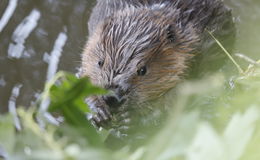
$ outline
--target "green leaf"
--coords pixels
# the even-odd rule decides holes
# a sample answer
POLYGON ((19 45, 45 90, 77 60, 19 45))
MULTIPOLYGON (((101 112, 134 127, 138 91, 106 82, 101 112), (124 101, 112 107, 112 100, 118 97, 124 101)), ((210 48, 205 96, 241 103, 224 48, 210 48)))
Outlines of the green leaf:
POLYGON ((10 153, 11 152, 13 151, 15 144, 15 130, 14 123, 12 117, 13 116, 7 115, 0 115, 0 147, 3 147, 4 150, 10 153))
POLYGON ((64 117, 67 122, 73 126, 78 129, 81 134, 86 137, 86 140, 92 145, 102 145, 102 139, 95 129, 90 123, 87 119, 86 114, 91 112, 87 105, 84 101, 85 98, 91 95, 101 94, 105 94, 107 92, 102 89, 91 84, 88 78, 76 78, 74 75, 66 73, 61 77, 60 81, 53 84, 50 88, 49 94, 51 103, 48 110, 51 112, 58 112, 64 117))

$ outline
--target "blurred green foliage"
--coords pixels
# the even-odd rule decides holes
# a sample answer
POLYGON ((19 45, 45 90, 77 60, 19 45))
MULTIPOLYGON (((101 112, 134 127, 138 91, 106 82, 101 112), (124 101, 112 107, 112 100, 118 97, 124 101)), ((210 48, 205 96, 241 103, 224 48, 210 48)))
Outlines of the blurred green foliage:
POLYGON ((128 146, 115 151, 112 151, 102 145, 104 137, 101 132, 97 132, 87 120, 86 115, 90 111, 84 102, 84 98, 92 94, 105 94, 106 91, 91 85, 88 79, 84 78, 79 79, 68 73, 58 73, 54 80, 47 84, 40 102, 50 100, 49 110, 57 119, 61 114, 65 121, 59 125, 46 122, 42 127, 39 122, 39 115, 37 107, 33 106, 27 110, 20 108, 17 110, 22 128, 21 132, 16 130, 13 124, 13 116, 7 115, 0 115, 0 154, 7 159, 14 160, 41 160, 50 159, 57 160, 61 159, 72 160, 110 160, 178 160, 260 160, 260 154, 258 150, 260 147, 260 126, 259 122, 260 118, 260 68, 258 64, 250 65, 247 70, 238 76, 231 79, 225 78, 222 74, 218 74, 203 78, 201 80, 185 82, 178 87, 173 110, 168 119, 164 127, 148 143, 133 150, 128 146))
POLYGON ((100 88, 93 86, 87 78, 83 78, 79 79, 73 75, 66 73, 61 72, 62 77, 58 84, 52 84, 48 92, 51 102, 49 106, 49 112, 57 111, 62 114, 67 122, 79 130, 79 134, 80 133, 87 138, 90 144, 95 145, 102 145, 101 139, 97 133, 96 135, 96 130, 89 122, 86 117, 86 113, 91 112, 84 101, 87 96, 94 94, 104 94, 107 92, 100 88))

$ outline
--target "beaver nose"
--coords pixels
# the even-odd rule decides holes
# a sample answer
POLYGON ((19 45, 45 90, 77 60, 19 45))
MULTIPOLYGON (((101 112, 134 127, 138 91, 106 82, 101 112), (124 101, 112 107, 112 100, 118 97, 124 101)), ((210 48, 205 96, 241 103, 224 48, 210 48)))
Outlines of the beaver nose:
POLYGON ((125 101, 125 99, 121 99, 119 100, 116 96, 110 95, 107 95, 103 96, 103 98, 106 104, 111 107, 112 110, 114 108, 115 109, 122 105, 125 101))
POLYGON ((105 88, 112 91, 114 93, 112 94, 103 96, 103 98, 107 105, 113 107, 117 107, 121 105, 123 102, 124 104, 124 98, 123 98, 125 94, 125 93, 119 85, 108 85, 106 86, 105 87, 105 88))
POLYGON ((110 90, 114 92, 114 96, 117 100, 118 101, 120 102, 123 98, 125 94, 125 91, 122 89, 123 88, 118 85, 108 85, 104 87, 106 88, 104 89, 106 89, 110 90))
POLYGON ((115 96, 111 95, 105 95, 107 96, 103 96, 103 98, 107 105, 111 107, 115 107, 114 108, 120 105, 120 102, 115 96))

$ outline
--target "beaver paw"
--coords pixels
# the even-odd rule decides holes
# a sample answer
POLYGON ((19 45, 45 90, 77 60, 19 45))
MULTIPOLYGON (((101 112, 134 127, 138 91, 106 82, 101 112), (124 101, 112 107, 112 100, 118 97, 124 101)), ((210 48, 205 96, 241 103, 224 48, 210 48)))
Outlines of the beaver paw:
POLYGON ((127 136, 131 128, 132 123, 132 119, 130 117, 131 112, 128 107, 123 105, 123 102, 118 102, 114 97, 110 96, 93 96, 86 99, 86 102, 94 113, 89 116, 89 119, 96 128, 102 128, 110 130, 111 134, 112 134, 116 137, 121 138, 127 136))
POLYGON ((90 119, 92 123, 92 124, 98 128, 102 127, 104 128, 108 128, 109 126, 109 124, 111 117, 110 113, 105 109, 100 107, 99 109, 98 107, 96 113, 91 115, 90 118, 90 119))
POLYGON ((85 99, 87 104, 88 104, 90 108, 94 113, 92 114, 88 117, 89 119, 95 127, 99 128, 101 127, 105 128, 109 128, 109 124, 112 118, 112 115, 109 109, 109 107, 105 102, 105 101, 100 98, 96 96, 85 99))
POLYGON ((131 131, 132 125, 133 120, 132 120, 130 115, 131 115, 130 111, 125 106, 121 106, 117 111, 114 117, 116 118, 114 119, 113 120, 113 126, 111 131, 111 135, 112 134, 117 137, 120 138, 128 136, 130 129, 131 131))

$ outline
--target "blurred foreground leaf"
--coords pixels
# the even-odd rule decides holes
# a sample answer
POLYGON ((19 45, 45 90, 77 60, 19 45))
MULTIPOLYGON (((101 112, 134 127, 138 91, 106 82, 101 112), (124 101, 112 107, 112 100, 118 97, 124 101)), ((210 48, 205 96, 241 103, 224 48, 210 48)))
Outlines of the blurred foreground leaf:
POLYGON ((6 154, 5 152, 13 152, 13 150, 15 143, 15 138, 14 140, 15 134, 15 128, 14 123, 11 116, 7 115, 0 115, 0 159, 2 155, 3 156, 7 155, 6 154), (5 148, 2 148, 3 147, 5 148))
POLYGON ((54 83, 50 85, 49 95, 51 102, 48 110, 51 112, 59 112, 65 118, 66 122, 70 123, 74 127, 78 129, 79 133, 86 137, 89 143, 93 145, 102 145, 102 139, 95 129, 90 123, 87 118, 86 113, 91 113, 87 105, 84 100, 87 96, 99 94, 105 94, 106 91, 91 84, 88 78, 77 78, 73 75, 68 73, 64 73, 59 79, 59 81, 54 83))

